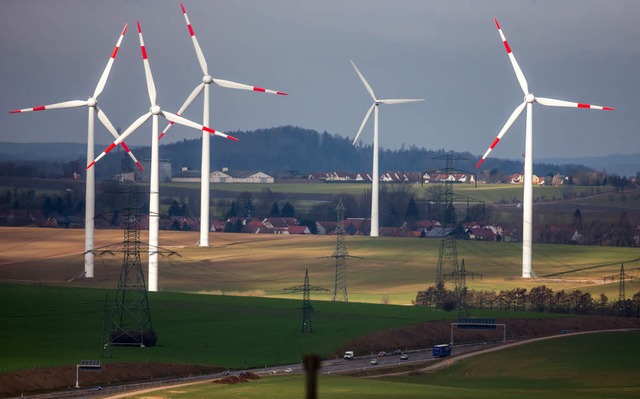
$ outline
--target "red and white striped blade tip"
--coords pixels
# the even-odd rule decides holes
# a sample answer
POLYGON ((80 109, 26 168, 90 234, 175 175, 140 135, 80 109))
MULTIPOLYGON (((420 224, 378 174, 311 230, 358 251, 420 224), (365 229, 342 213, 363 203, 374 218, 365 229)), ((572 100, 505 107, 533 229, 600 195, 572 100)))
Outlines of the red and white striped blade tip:
POLYGON ((484 159, 480 159, 475 168, 478 169, 484 161, 484 159))
POLYGON ((73 108, 87 105, 87 101, 79 100, 71 100, 63 102, 45 105, 38 106, 30 108, 20 109, 11 110, 9 113, 11 114, 27 112, 40 111, 55 109, 73 108))

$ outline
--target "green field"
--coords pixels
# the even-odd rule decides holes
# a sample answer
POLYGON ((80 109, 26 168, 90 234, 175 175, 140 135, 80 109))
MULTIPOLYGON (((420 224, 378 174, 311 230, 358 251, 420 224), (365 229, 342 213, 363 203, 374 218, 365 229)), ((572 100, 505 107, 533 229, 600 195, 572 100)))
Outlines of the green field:
MULTIPOLYGON (((172 293, 149 293, 153 324, 159 335, 158 346, 143 349, 133 348, 113 348, 113 362, 170 362, 204 364, 225 367, 242 368, 299 362, 304 353, 314 352, 329 358, 343 345, 357 338, 376 331, 428 321, 454 319, 457 313, 418 307, 313 301, 314 311, 312 317, 313 334, 300 334, 302 314, 300 300, 296 300, 172 293)), ((100 357, 105 290, 78 288, 62 288, 32 285, 0 284, 0 318, 2 325, 0 329, 0 371, 74 364, 80 359, 100 357)), ((473 314, 486 317, 550 317, 554 315, 537 313, 484 311, 473 314)))
MULTIPOLYGON (((363 183, 313 183, 307 182, 285 183, 280 182, 271 184, 247 184, 237 183, 233 184, 211 183, 211 189, 238 193, 245 192, 257 193, 263 190, 268 189, 274 192, 289 194, 301 193, 312 194, 341 194, 360 195, 365 191, 371 189, 371 185, 363 183)), ((453 186, 454 193, 472 197, 490 203, 519 201, 522 197, 522 186, 511 184, 493 184, 489 185, 483 184, 476 186, 472 184, 457 184, 453 186)), ((549 187, 534 187, 534 200, 541 200, 562 199, 565 191, 570 190, 578 196, 594 195, 607 193, 613 191, 613 187, 577 186, 551 186, 549 187)), ((427 184, 423 185, 415 183, 410 185, 411 190, 419 197, 426 196, 430 188, 437 184, 427 184)), ((199 183, 163 183, 162 187, 170 187, 199 190, 199 183)), ((393 189, 399 183, 383 184, 380 189, 393 189)))
MULTIPOLYGON (((301 301, 294 300, 168 293, 151 293, 149 297, 154 326, 159 336, 159 346, 142 349, 132 348, 114 348, 112 362, 171 362, 205 364, 236 368, 241 368, 298 362, 304 353, 315 352, 328 357, 342 345, 358 337, 377 330, 418 323, 424 321, 452 318, 456 315, 423 308, 398 306, 324 302, 315 302, 312 316, 313 334, 300 334, 301 301)), ((104 290, 26 285, 0 284, 0 319, 2 323, 0 330, 0 371, 78 363, 79 359, 100 357, 103 311, 104 290)))
MULTIPOLYGON (((480 355, 459 361, 444 369, 432 373, 380 379, 366 379, 350 377, 321 375, 319 381, 319 397, 324 399, 353 398, 450 398, 469 399, 492 398, 518 399, 539 398, 553 399, 588 398, 637 398, 640 394, 640 382, 637 377, 640 369, 637 359, 640 354, 640 348, 637 344, 640 332, 624 332, 620 333, 602 333, 562 337, 480 355)), ((264 378, 244 384, 232 385, 203 384, 169 389, 131 397, 142 399, 152 396, 169 399, 232 398, 252 399, 269 397, 288 398, 299 398, 304 396, 304 376, 281 376, 264 378)))

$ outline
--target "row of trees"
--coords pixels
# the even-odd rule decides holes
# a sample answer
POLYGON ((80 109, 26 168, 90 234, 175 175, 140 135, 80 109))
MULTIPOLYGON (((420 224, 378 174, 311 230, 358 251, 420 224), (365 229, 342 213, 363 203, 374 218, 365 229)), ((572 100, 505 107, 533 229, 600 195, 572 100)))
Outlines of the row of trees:
POLYGON ((496 292, 483 290, 479 291, 471 290, 460 293, 432 286, 423 291, 418 292, 414 304, 420 306, 434 307, 451 310, 461 307, 469 309, 497 309, 511 311, 528 311, 573 314, 586 314, 615 315, 629 317, 640 317, 640 291, 634 294, 631 299, 611 300, 603 292, 595 298, 589 293, 578 290, 568 292, 564 290, 554 291, 545 285, 541 285, 530 289, 518 288, 496 292))

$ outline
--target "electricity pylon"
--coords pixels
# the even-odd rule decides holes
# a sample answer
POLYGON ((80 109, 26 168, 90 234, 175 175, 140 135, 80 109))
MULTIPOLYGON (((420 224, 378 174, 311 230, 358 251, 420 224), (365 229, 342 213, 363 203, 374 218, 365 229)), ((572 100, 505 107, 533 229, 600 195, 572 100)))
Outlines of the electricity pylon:
POLYGON ((624 270, 624 265, 622 262, 619 274, 612 275, 604 277, 603 281, 612 280, 619 280, 619 295, 618 306, 619 306, 618 310, 623 316, 625 313, 626 300, 625 289, 625 280, 634 280, 638 277, 627 275, 624 270))
MULTIPOLYGON (((433 202, 440 205, 441 230, 442 234, 438 255, 435 284, 435 306, 441 306, 445 293, 445 282, 450 281, 454 282, 459 311, 461 315, 465 313, 466 291, 466 274, 471 273, 461 269, 458 260, 457 242, 453 231, 457 225, 457 217, 454 202, 466 202, 468 212, 469 204, 473 202, 482 202, 472 198, 460 195, 455 195, 453 191, 453 185, 455 181, 455 174, 465 172, 454 169, 452 165, 452 160, 463 160, 467 158, 459 157, 454 158, 452 155, 448 154, 434 159, 443 159, 447 162, 445 169, 437 172, 446 176, 444 182, 442 190, 434 197, 426 200, 430 207, 433 202)), ((464 260, 462 266, 464 267, 464 260)))
POLYGON ((347 283, 347 258, 349 254, 345 244, 344 229, 344 208, 342 199, 340 199, 337 206, 336 249, 332 256, 335 260, 335 277, 332 301, 337 302, 348 302, 347 283))
POLYGON ((315 286, 311 286, 309 283, 308 269, 306 269, 305 272, 304 284, 302 286, 298 286, 287 288, 285 288, 286 291, 303 292, 302 320, 301 325, 301 333, 312 333, 313 331, 311 320, 311 314, 313 310, 310 301, 310 291, 329 291, 327 289, 315 286))
POLYGON ((157 337, 152 323, 144 275, 142 268, 140 254, 141 245, 137 194, 132 186, 129 193, 129 207, 126 211, 126 221, 127 227, 124 233, 124 241, 122 242, 123 262, 118 284, 115 301, 112 308, 105 306, 105 314, 103 346, 103 350, 112 345, 155 346, 157 337))

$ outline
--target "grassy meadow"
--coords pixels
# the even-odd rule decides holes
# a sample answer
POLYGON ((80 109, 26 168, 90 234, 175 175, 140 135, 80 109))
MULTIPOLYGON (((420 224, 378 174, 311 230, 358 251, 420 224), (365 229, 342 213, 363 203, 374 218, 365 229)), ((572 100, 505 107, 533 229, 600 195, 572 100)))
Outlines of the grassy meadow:
MULTIPOLYGON (((468 399, 493 398, 518 399, 541 398, 553 399, 618 398, 637 398, 640 394, 640 383, 637 378, 640 368, 637 361, 640 349, 636 343, 640 337, 640 332, 615 332, 562 337, 479 355, 455 362, 449 367, 433 372, 405 376, 368 379, 340 376, 321 375, 319 379, 319 397, 324 399, 341 398, 447 398, 468 399)), ((299 398, 304 396, 304 376, 275 376, 236 385, 220 385, 208 383, 169 389, 131 396, 135 398, 161 397, 166 399, 235 398, 251 399, 268 397, 289 398, 299 398)))
MULTIPOLYGON (((434 310, 415 307, 350 303, 312 302, 314 309, 311 317, 314 334, 301 334, 301 300, 294 300, 162 292, 148 294, 153 324, 159 335, 158 346, 143 349, 117 347, 112 349, 113 357, 103 360, 117 362, 171 362, 216 365, 223 367, 242 368, 298 362, 304 353, 313 352, 329 356, 341 346, 358 337, 379 330, 431 320, 451 319, 456 315, 434 310)), ((102 337, 105 290, 90 288, 77 288, 1 283, 0 288, 0 354, 0 371, 76 364, 78 360, 100 358, 102 337)))

